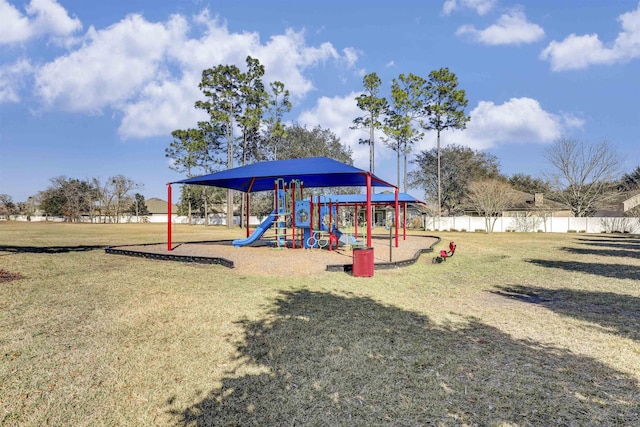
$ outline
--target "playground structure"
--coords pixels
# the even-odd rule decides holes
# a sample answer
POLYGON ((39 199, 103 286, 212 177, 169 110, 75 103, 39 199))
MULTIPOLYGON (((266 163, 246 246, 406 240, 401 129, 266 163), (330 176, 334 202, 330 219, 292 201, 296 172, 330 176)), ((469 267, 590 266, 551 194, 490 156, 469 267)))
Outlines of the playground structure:
MULTIPOLYGON (((333 187, 362 187, 366 189, 362 202, 352 202, 356 211, 354 218, 358 218, 357 211, 359 206, 364 206, 366 230, 363 234, 364 242, 357 241, 357 228, 351 240, 346 241, 353 247, 362 244, 368 251, 354 251, 353 258, 354 273, 356 264, 362 264, 367 276, 374 270, 372 235, 374 206, 373 201, 373 187, 384 187, 392 189, 393 193, 388 193, 386 197, 391 196, 384 203, 388 208, 393 206, 394 225, 389 225, 389 246, 391 247, 393 229, 395 228, 395 247, 398 248, 399 188, 377 177, 371 173, 326 157, 313 157, 260 162, 215 173, 186 179, 167 184, 167 214, 171 218, 172 184, 202 185, 219 187, 242 192, 248 194, 261 191, 274 190, 274 209, 251 235, 247 227, 247 238, 234 240, 234 246, 246 246, 263 236, 267 230, 273 228, 276 235, 273 241, 277 247, 310 248, 322 246, 326 242, 331 249, 338 246, 344 236, 334 223, 340 203, 336 203, 330 198, 324 204, 321 198, 315 199, 311 196, 307 205, 302 193, 304 188, 333 187), (366 252, 367 256, 362 255, 356 256, 356 252, 366 252)), ((171 231, 172 227, 170 221, 167 228, 167 253, 173 250, 171 231)), ((245 205, 247 219, 250 212, 250 197, 245 205)), ((403 204, 406 218, 406 201, 403 204)))
POLYGON ((338 228, 337 204, 333 203, 330 196, 315 196, 304 197, 304 185, 301 180, 295 179, 287 183, 281 177, 274 181, 274 193, 273 210, 250 235, 247 227, 247 237, 243 239, 237 239, 232 242, 235 247, 247 246, 262 238, 269 229, 273 228, 275 235, 272 241, 272 246, 279 248, 302 248, 306 249, 319 248, 337 249, 340 244, 353 246, 364 246, 364 242, 358 241, 356 237, 344 234, 338 228))
MULTIPOLYGON (((394 189, 396 197, 395 209, 397 213, 397 200, 398 188, 377 177, 371 173, 326 157, 303 158, 260 162, 215 173, 186 179, 167 184, 167 214, 171 217, 172 184, 184 184, 214 186, 247 193, 270 190, 274 188, 274 181, 280 178, 287 182, 297 179, 304 182, 307 188, 324 187, 366 187, 366 221, 367 225, 366 242, 367 246, 371 247, 371 196, 373 187, 385 187, 394 189)), ((167 229, 167 249, 170 253, 172 249, 170 222, 167 229)), ((250 212, 248 202, 245 211, 250 212)))
MULTIPOLYGON (((367 200, 365 194, 344 194, 340 195, 304 196, 305 190, 303 181, 297 179, 286 182, 280 178, 275 180, 274 189, 273 209, 252 234, 247 227, 247 238, 232 241, 235 247, 247 246, 261 239, 269 241, 276 248, 326 248, 331 249, 345 246, 351 249, 366 247, 366 233, 360 233, 363 227, 358 228, 366 219, 367 200), (349 216, 352 228, 349 233, 344 233, 339 224, 340 212, 349 216), (275 236, 264 237, 269 229, 273 229, 275 236)), ((384 224, 391 234, 395 229, 395 247, 398 247, 400 228, 403 235, 402 239, 406 241, 407 219, 407 204, 423 204, 408 194, 379 193, 370 195, 370 202, 372 209, 382 209, 387 216, 384 224)), ((372 223, 371 230, 375 227, 372 223)))

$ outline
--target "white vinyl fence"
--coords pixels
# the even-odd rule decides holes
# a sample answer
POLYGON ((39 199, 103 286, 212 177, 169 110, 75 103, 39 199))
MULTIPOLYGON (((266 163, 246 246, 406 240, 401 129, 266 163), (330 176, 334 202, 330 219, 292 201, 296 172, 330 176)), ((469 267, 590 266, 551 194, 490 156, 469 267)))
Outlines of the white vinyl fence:
MULTIPOLYGON (((640 232, 640 218, 632 217, 553 217, 519 216, 512 217, 507 216, 495 218, 492 232, 522 232, 587 233, 633 233, 640 232)), ((488 231, 485 217, 457 216, 458 217, 441 217, 438 222, 438 217, 424 217, 424 226, 426 230, 435 231, 488 231)))
MULTIPOLYGON (((493 225, 493 232, 531 232, 580 233, 640 233, 640 218, 636 217, 543 217, 522 215, 498 217, 493 225)), ((426 231, 464 231, 468 232, 487 231, 487 225, 484 217, 465 216, 447 217, 440 218, 425 216, 422 223, 426 231)), ((167 223, 167 214, 157 214, 148 216, 140 217, 126 215, 120 218, 120 223, 167 223)), ((42 221, 63 222, 63 218, 48 218, 37 216, 25 217, 27 216, 11 216, 11 220, 20 221, 42 221)), ((209 225, 226 225, 226 214, 210 214, 209 219, 209 225)), ((190 224, 187 216, 172 215, 172 224, 190 224)), ((262 219, 255 216, 250 216, 250 225, 254 226, 260 224, 262 219)), ((204 225, 204 218, 193 217, 193 225, 204 225)), ((104 222, 105 218, 96 218, 92 221, 96 223, 104 222)), ((234 224, 238 225, 240 220, 239 216, 234 216, 234 224)), ((90 217, 84 217, 81 222, 91 222, 90 217)), ((111 218, 108 222, 114 222, 111 218)))
MULTIPOLYGON (((132 223, 167 223, 168 214, 158 214, 146 216, 127 215, 120 215, 119 223, 123 224, 132 223)), ((1 220, 41 222, 47 221, 50 222, 64 222, 66 218, 60 217, 30 216, 20 215, 12 215, 8 218, 0 217, 1 220)), ((98 216, 91 218, 88 216, 84 216, 78 221, 84 223, 115 223, 115 219, 111 217, 98 216)), ((226 225, 226 214, 209 214, 209 225, 226 225)), ((177 224, 189 224, 189 220, 187 216, 172 215, 172 223, 177 224)), ((249 216, 250 225, 259 225, 264 218, 259 218, 255 216, 249 216)), ((195 225, 200 225, 204 224, 204 218, 194 217, 191 222, 195 225)), ((240 216, 234 216, 234 224, 239 225, 240 221, 240 216)))

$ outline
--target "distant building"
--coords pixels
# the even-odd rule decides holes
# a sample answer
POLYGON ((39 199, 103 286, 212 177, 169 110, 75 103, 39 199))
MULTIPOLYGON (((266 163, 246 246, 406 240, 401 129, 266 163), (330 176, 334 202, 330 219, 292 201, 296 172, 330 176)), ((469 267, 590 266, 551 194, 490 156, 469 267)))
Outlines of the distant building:
POLYGON ((517 197, 515 202, 508 210, 503 211, 503 216, 516 216, 524 213, 532 215, 539 214, 540 216, 563 217, 569 217, 573 216, 570 209, 562 203, 544 197, 544 193, 535 193, 533 194, 515 190, 514 191, 517 197))
POLYGON ((613 196, 605 203, 597 209, 593 216, 600 217, 612 217, 635 216, 640 216, 640 191, 636 190, 637 191, 629 191, 616 194, 613 196))
MULTIPOLYGON (((516 190, 512 191, 516 194, 516 202, 502 212, 499 216, 510 217, 525 215, 535 215, 547 217, 569 217, 573 216, 570 209, 562 203, 546 198, 543 193, 537 193, 533 194, 516 190)), ((474 208, 468 206, 464 208, 464 214, 471 216, 479 216, 474 208)))
MULTIPOLYGON (((151 198, 145 201, 145 202, 150 215, 168 215, 168 202, 159 198, 151 198)), ((174 204, 172 206, 172 214, 177 214, 178 206, 174 204)))

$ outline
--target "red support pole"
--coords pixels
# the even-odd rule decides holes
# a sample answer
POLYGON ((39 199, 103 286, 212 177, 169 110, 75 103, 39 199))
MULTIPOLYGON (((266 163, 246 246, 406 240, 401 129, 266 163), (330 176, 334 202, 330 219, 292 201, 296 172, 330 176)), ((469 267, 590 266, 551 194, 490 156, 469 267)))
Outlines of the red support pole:
POLYGON ((250 222, 249 220, 250 212, 250 194, 248 191, 246 194, 246 237, 248 238, 250 234, 250 230, 249 226, 250 222))
POLYGON ((316 196, 318 197, 317 201, 318 209, 318 228, 316 228, 320 231, 321 230, 322 222, 321 208, 322 204, 321 200, 321 196, 316 196))
POLYGON ((286 203, 286 194, 290 189, 288 185, 283 181, 283 185, 284 195, 283 205, 281 209, 285 212, 282 216, 282 220, 284 224, 283 233, 282 231, 284 247, 286 248, 287 246, 286 242, 287 236, 287 225, 286 212, 287 208, 286 203))
POLYGON ((407 210, 407 202, 403 202, 403 240, 406 240, 406 232, 407 222, 406 218, 407 210))
POLYGON ((356 240, 358 237, 358 213, 359 215, 358 209, 358 205, 359 204, 355 203, 354 208, 354 236, 356 240))
POLYGON ((276 210, 277 208, 277 196, 278 188, 277 183, 278 182, 274 181, 274 187, 273 204, 273 209, 276 210))
POLYGON ((313 195, 310 195, 309 213, 310 217, 309 220, 310 236, 313 236, 313 220, 314 222, 313 214, 314 206, 313 199, 313 195))
POLYGON ((399 221, 399 205, 398 200, 399 194, 399 190, 397 187, 395 190, 395 198, 394 202, 395 214, 395 246, 398 247, 399 245, 399 241, 398 237, 399 233, 398 229, 399 221))
POLYGON ((292 249, 296 249, 296 237, 295 232, 296 234, 295 219, 295 203, 296 199, 295 194, 296 188, 295 181, 291 181, 290 186, 292 204, 291 207, 291 214, 292 236, 292 249))
MULTIPOLYGON (((304 248, 304 231, 301 229, 298 230, 298 235, 301 239, 301 243, 299 247, 304 248)), ((304 193, 304 183, 302 182, 300 182, 300 199, 301 201, 305 200, 304 193)))
POLYGON ((255 176, 251 181, 246 193, 246 201, 247 199, 246 208, 246 237, 248 238, 250 234, 249 229, 250 204, 250 196, 252 189, 253 186, 255 182, 255 176))
POLYGON ((329 223, 328 227, 329 231, 329 250, 331 253, 332 249, 331 239, 332 237, 332 224, 333 220, 332 213, 332 203, 330 199, 328 204, 329 208, 329 223))
POLYGON ((169 183, 167 184, 168 192, 168 204, 167 208, 168 214, 168 251, 172 251, 172 191, 171 184, 169 183))
MULTIPOLYGON (((371 211, 372 205, 371 203, 372 185, 371 173, 366 173, 366 209, 367 231, 367 247, 372 247, 372 238, 371 234, 372 230, 372 218, 371 211)), ((397 204, 396 206, 396 213, 397 211, 397 204)))

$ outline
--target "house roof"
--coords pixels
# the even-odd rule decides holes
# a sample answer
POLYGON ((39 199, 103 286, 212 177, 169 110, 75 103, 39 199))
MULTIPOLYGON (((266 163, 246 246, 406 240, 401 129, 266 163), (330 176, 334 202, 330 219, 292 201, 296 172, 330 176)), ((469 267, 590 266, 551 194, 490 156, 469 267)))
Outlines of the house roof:
POLYGON ((640 205, 640 190, 631 190, 633 191, 628 191, 613 193, 608 195, 605 200, 598 204, 596 215, 607 216, 620 216, 635 207, 640 205))
POLYGON ((517 196, 517 200, 509 210, 532 210, 538 208, 554 210, 566 210, 567 208, 564 204, 548 198, 543 195, 542 203, 540 206, 536 206, 535 199, 535 195, 531 193, 524 192, 517 190, 512 190, 517 196))
MULTIPOLYGON (((151 198, 144 201, 150 214, 168 214, 167 207, 167 201, 163 200, 159 198, 151 198)), ((171 207, 173 212, 177 212, 177 207, 175 204, 171 207)))
POLYGON ((292 180, 300 180, 305 188, 322 187, 335 187, 350 186, 357 187, 366 186, 367 175, 371 175, 371 186, 376 187, 396 187, 368 172, 326 157, 312 157, 310 158, 292 159, 255 163, 250 165, 234 168, 211 174, 195 177, 173 182, 172 184, 191 184, 212 186, 250 192, 273 190, 275 180, 282 178, 286 183, 292 180))

